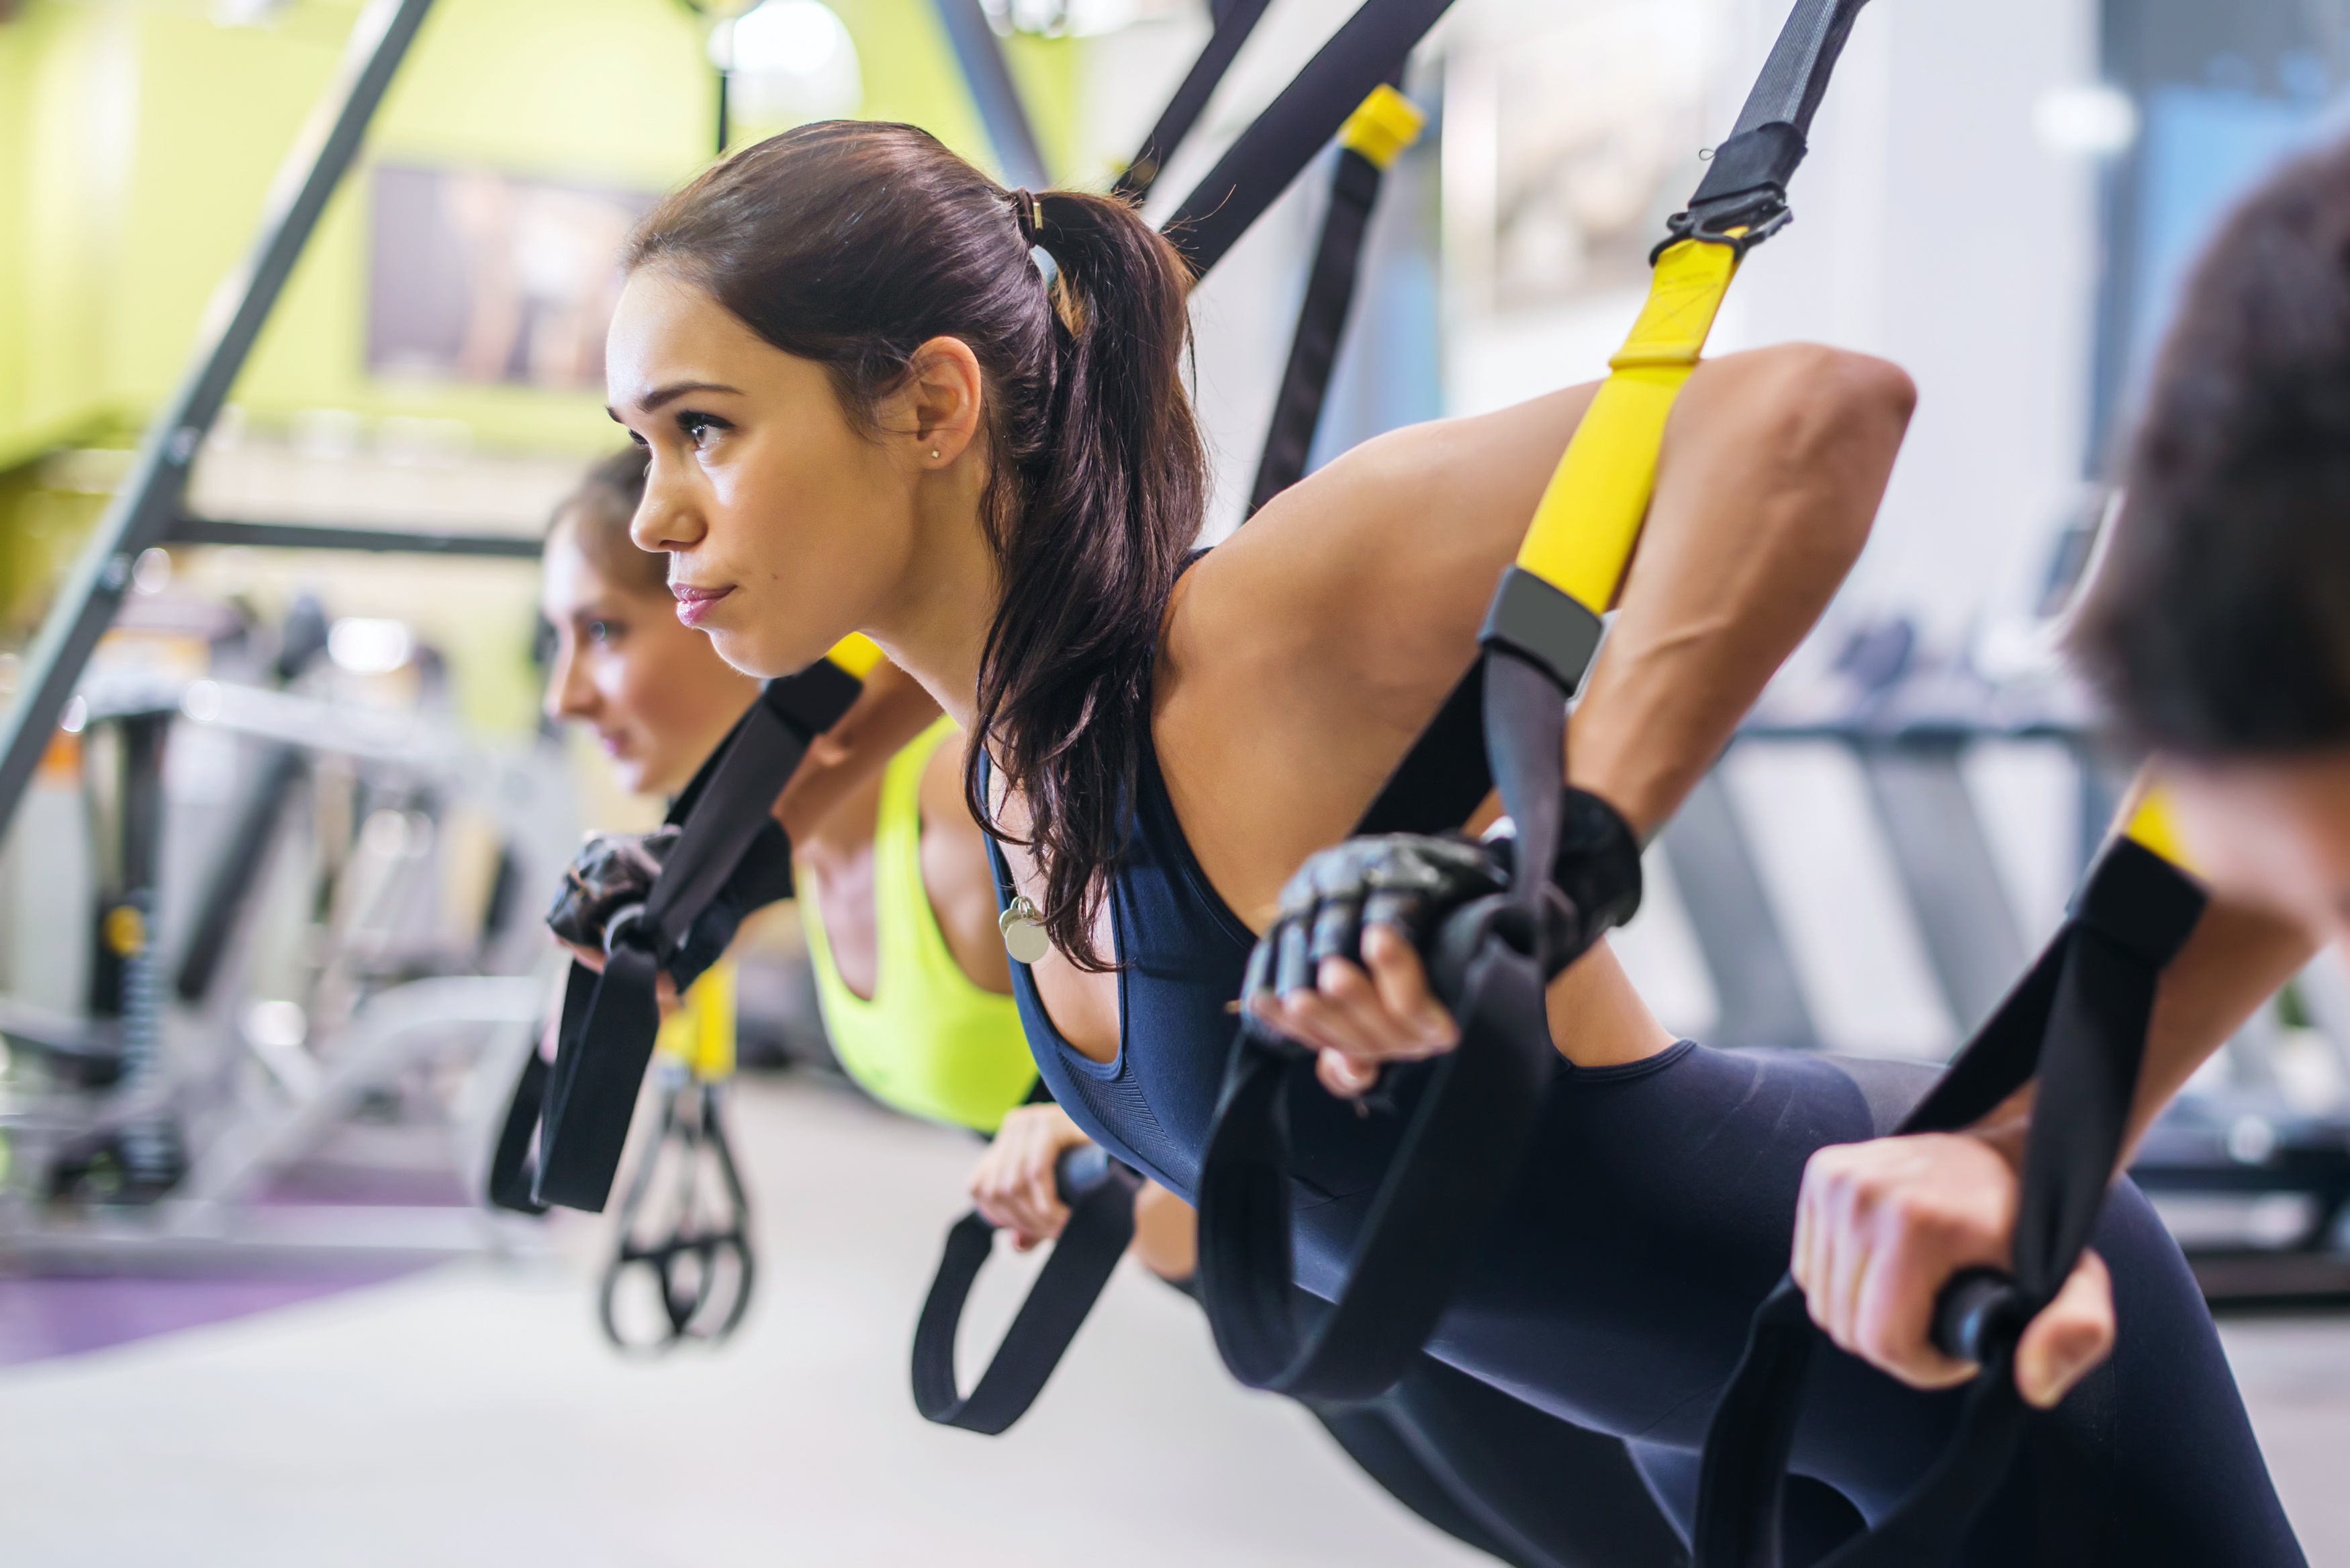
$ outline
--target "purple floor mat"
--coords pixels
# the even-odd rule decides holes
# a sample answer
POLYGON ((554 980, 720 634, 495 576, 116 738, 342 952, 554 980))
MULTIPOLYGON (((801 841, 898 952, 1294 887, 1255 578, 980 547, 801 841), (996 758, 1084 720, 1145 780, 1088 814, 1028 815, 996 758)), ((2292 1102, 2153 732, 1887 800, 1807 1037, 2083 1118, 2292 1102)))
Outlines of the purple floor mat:
POLYGON ((174 1332, 232 1320, 395 1279, 415 1271, 417 1265, 400 1264, 314 1274, 300 1278, 91 1276, 0 1277, 0 1366, 22 1365, 54 1357, 83 1354, 174 1332))

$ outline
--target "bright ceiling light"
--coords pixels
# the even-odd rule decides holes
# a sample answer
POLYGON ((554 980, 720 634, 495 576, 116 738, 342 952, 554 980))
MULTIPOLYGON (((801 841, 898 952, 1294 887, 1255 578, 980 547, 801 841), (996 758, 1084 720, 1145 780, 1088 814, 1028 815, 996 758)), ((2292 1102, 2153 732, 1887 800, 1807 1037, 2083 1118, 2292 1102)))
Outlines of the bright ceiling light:
POLYGON ((766 0, 730 25, 714 30, 712 40, 712 59, 730 70, 735 104, 745 119, 756 122, 788 122, 853 115, 862 103, 861 75, 854 42, 839 16, 821 0, 766 0))
POLYGON ((2139 131, 2139 116, 2136 104, 2126 92, 2102 83, 2062 87, 2043 92, 2033 106, 2033 126, 2043 146, 2062 153, 2098 157, 2118 154, 2132 145, 2139 131))
POLYGON ((365 618, 344 618, 334 622, 329 631, 328 652, 335 665, 357 674, 382 674, 398 669, 409 662, 415 647, 409 627, 398 620, 365 618))
POLYGON ((806 78, 821 74, 843 48, 852 48, 843 22, 822 0, 768 0, 735 23, 733 45, 734 70, 748 75, 779 75, 806 78))

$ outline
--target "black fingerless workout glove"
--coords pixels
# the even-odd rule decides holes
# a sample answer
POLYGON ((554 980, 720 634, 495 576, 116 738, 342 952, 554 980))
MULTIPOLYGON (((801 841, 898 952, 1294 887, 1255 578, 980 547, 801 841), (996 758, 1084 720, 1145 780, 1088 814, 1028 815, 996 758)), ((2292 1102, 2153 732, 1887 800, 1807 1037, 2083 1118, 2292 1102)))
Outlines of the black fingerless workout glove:
MULTIPOLYGON (((608 952, 616 941, 654 941, 652 931, 633 931, 652 887, 682 830, 671 824, 647 834, 603 834, 592 836, 569 867, 546 921, 556 936, 568 943, 608 952)), ((681 993, 724 953, 749 913, 793 894, 790 843, 780 826, 771 821, 762 828, 731 875, 690 928, 685 940, 663 964, 681 993)))
POLYGON ((559 940, 577 946, 608 952, 618 933, 641 915, 643 905, 669 852, 682 833, 677 826, 667 826, 646 834, 592 834, 569 867, 546 920, 559 940))
MULTIPOLYGON (((1376 923, 1392 927, 1429 962, 1440 988, 1470 955, 1447 950, 1473 947, 1483 927, 1451 929, 1451 919, 1471 904, 1507 893, 1514 865, 1515 839, 1506 836, 1482 842, 1451 835, 1392 835, 1352 839, 1308 857, 1283 890, 1279 917, 1251 954, 1243 1001, 1314 989, 1320 962, 1334 956, 1360 963, 1363 928, 1376 923)), ((1545 978, 1562 971, 1611 928, 1625 923, 1638 909, 1641 892, 1639 845, 1627 825, 1607 802, 1585 791, 1566 789, 1559 853, 1544 898, 1545 978)))

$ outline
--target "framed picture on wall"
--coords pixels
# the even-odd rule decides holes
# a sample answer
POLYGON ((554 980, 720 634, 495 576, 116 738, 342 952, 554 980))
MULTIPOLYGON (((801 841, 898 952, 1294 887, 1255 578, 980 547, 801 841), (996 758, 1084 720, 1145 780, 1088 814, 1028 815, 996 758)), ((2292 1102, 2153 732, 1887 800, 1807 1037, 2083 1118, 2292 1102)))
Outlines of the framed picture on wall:
POLYGON ((515 176, 483 168, 379 165, 373 174, 366 365, 373 374, 403 379, 592 391, 604 385, 603 341, 621 282, 616 257, 631 226, 658 199, 655 194, 515 176))

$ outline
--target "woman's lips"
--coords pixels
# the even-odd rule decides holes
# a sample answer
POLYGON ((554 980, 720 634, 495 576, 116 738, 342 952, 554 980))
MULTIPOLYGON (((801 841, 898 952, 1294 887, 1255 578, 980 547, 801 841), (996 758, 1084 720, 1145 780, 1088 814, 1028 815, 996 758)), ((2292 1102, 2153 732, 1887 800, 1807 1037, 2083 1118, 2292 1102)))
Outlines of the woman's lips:
POLYGON ((716 604, 733 591, 732 587, 704 588, 683 584, 673 583, 670 586, 677 606, 676 612, 680 620, 689 628, 697 627, 716 604))

